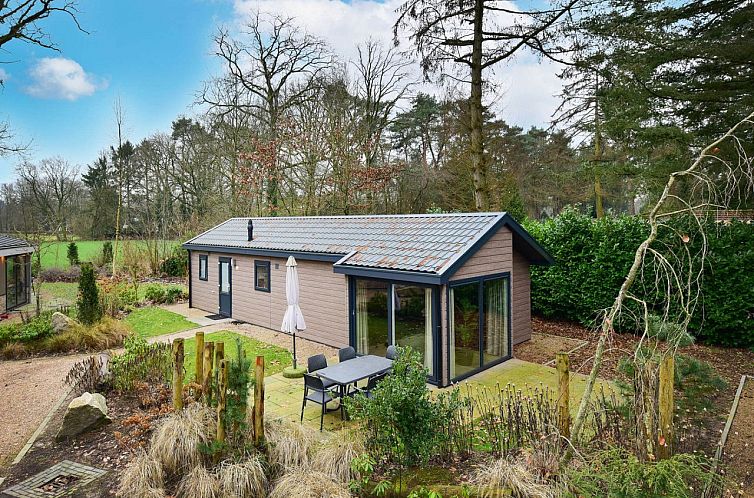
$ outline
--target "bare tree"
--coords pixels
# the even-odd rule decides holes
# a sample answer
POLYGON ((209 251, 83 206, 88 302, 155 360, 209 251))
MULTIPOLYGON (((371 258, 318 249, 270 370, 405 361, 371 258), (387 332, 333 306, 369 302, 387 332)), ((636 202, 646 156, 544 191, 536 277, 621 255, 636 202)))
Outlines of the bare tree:
MULTIPOLYGON (((624 314, 630 314, 627 304, 633 302, 639 310, 637 319, 643 334, 634 356, 634 362, 640 363, 641 349, 650 338, 650 315, 659 309, 663 320, 677 323, 684 332, 698 303, 707 249, 707 238, 702 218, 706 209, 727 206, 743 187, 750 192, 754 185, 754 159, 746 153, 750 146, 742 138, 748 135, 750 139, 754 122, 754 112, 702 150, 686 169, 673 172, 669 177, 659 198, 649 212, 648 221, 650 231, 647 237, 636 249, 633 262, 612 306, 603 312, 599 327, 599 335, 592 366, 571 432, 571 438, 578 439, 589 411, 593 389, 602 364, 603 355, 618 322, 624 314), (691 216, 693 229, 702 240, 700 252, 694 254, 682 245, 689 241, 691 235, 680 231, 667 221, 679 215, 691 216), (680 250, 664 247, 659 237, 661 230, 666 230, 682 242, 680 250), (638 284, 646 271, 655 275, 648 292, 642 292, 638 284), (678 188, 685 183, 692 187, 678 188)), ((674 355, 678 345, 671 341, 663 355, 674 355)), ((649 413, 648 417, 657 420, 656 415, 649 413)), ((651 449, 655 441, 646 445, 651 449)))
MULTIPOLYGON (((270 16, 257 13, 238 35, 233 35, 226 29, 221 29, 215 37, 216 54, 226 66, 228 72, 224 77, 241 86, 251 97, 243 105, 242 109, 256 116, 263 125, 266 139, 276 155, 280 120, 292 107, 311 97, 312 84, 317 81, 317 76, 332 63, 333 58, 323 41, 302 31, 290 17, 270 16)), ((277 157, 273 156, 267 180, 267 200, 271 214, 276 214, 279 202, 279 174, 277 157)), ((237 100, 223 101, 205 89, 201 99, 213 109, 238 109, 237 100)))
POLYGON ((78 169, 61 158, 42 159, 39 164, 25 162, 17 168, 17 172, 22 193, 34 209, 38 224, 52 233, 56 233, 58 240, 66 240, 70 222, 80 197, 81 186, 78 180, 78 169))
POLYGON ((497 65, 527 49, 540 56, 562 63, 564 56, 569 50, 561 45, 562 24, 569 19, 581 0, 559 0, 549 9, 520 10, 503 0, 407 0, 399 9, 399 17, 393 28, 397 44, 399 31, 406 30, 420 55, 425 76, 437 72, 443 77, 470 84, 470 151, 472 166, 475 204, 477 211, 488 208, 487 171, 483 138, 483 89, 486 82, 485 75, 497 65), (444 72, 449 67, 453 70, 444 72))

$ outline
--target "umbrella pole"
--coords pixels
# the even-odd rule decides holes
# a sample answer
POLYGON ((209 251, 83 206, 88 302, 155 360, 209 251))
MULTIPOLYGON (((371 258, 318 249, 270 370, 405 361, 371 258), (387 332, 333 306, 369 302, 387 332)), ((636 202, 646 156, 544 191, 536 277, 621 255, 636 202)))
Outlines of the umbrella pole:
POLYGON ((296 334, 294 330, 293 335, 293 368, 296 369, 297 367, 296 347, 296 334))

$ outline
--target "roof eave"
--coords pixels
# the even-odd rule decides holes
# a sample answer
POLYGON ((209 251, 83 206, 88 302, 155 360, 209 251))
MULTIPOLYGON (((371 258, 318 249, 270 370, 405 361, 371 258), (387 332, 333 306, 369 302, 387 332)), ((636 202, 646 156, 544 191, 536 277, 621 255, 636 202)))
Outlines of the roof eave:
POLYGON ((198 251, 219 253, 247 255, 265 257, 278 257, 284 259, 292 255, 298 259, 304 260, 319 261, 334 263, 343 257, 343 253, 330 253, 289 250, 277 250, 219 245, 197 244, 186 242, 181 247, 190 251, 198 251))
POLYGON ((418 271, 401 270, 353 265, 334 264, 332 269, 335 273, 358 277, 367 278, 384 279, 416 283, 431 285, 439 285, 443 283, 442 277, 438 274, 418 271))

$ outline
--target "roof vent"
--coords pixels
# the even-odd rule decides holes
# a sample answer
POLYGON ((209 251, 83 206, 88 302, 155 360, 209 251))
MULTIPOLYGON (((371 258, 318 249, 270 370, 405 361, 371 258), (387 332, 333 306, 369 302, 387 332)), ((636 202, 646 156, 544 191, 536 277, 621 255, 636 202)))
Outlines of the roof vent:
POLYGON ((254 226, 253 228, 253 223, 252 219, 249 219, 247 227, 248 242, 253 240, 253 232, 254 226))

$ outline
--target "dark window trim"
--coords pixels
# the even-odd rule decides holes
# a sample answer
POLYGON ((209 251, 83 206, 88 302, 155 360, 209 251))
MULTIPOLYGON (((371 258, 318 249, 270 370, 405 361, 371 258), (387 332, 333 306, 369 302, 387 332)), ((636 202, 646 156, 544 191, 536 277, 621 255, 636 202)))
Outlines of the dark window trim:
POLYGON ((446 309, 447 337, 449 342, 450 335, 449 330, 451 326, 450 319, 450 310, 453 303, 450 302, 450 291, 452 287, 463 285, 476 282, 478 286, 480 315, 479 318, 479 332, 481 336, 483 332, 484 316, 484 288, 483 283, 488 280, 492 280, 505 278, 506 282, 508 297, 508 314, 507 318, 508 326, 508 355, 488 364, 484 365, 484 355, 480 336, 480 363, 481 366, 454 378, 450 378, 450 348, 455 346, 448 342, 447 355, 446 353, 447 365, 446 372, 448 376, 449 384, 456 383, 501 363, 505 362, 513 357, 512 341, 512 306, 513 298, 511 292, 512 290, 511 271, 498 273, 450 281, 445 288, 447 305, 446 309))
POLYGON ((433 345, 433 374, 427 378, 429 383, 435 385, 440 385, 442 378, 442 325, 441 321, 440 298, 441 286, 413 281, 403 280, 358 277, 353 275, 348 275, 349 315, 349 345, 355 348, 356 342, 356 296, 357 280, 363 280, 382 281, 388 283, 388 344, 394 344, 395 335, 394 330, 393 309, 393 294, 395 285, 407 285, 431 289, 432 313, 433 345))
POLYGON ((200 281, 208 281, 208 255, 204 254, 205 255, 199 255, 199 261, 198 270, 199 274, 198 276, 200 281), (204 261, 204 276, 202 276, 202 261, 204 261))
POLYGON ((262 260, 254 260, 254 290, 258 291, 271 293, 271 266, 270 261, 262 260), (259 267, 266 267, 267 271, 267 287, 261 287, 257 286, 257 275, 259 267))

